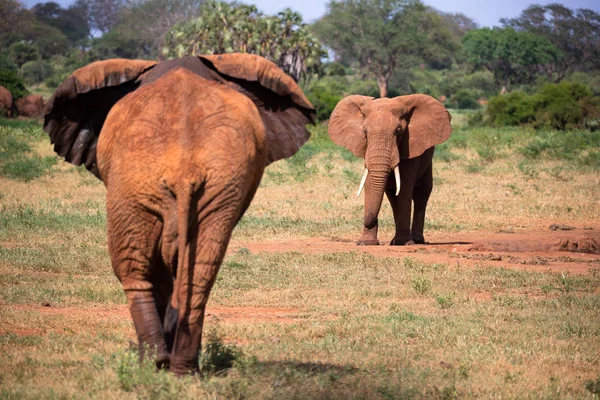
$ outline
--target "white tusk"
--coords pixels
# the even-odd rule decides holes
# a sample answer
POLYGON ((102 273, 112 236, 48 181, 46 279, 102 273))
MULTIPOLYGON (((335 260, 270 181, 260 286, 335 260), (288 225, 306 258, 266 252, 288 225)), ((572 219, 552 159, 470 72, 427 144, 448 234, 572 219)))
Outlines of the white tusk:
POLYGON ((397 165, 394 169, 395 180, 396 184, 396 197, 399 194, 401 185, 400 181, 400 177, 399 166, 397 165))
POLYGON ((366 168, 365 168, 363 176, 358 190, 356 196, 358 198, 363 189, 365 183, 367 178, 368 173, 368 169, 366 168))

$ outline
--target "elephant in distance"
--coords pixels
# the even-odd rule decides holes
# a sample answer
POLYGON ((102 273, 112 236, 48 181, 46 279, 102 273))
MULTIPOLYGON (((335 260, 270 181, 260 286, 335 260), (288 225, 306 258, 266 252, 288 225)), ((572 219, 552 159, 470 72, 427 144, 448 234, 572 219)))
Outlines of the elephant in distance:
POLYGON ((389 98, 375 99, 369 96, 351 95, 341 100, 336 106, 329 120, 328 132, 333 142, 348 149, 355 155, 365 159, 365 167, 357 196, 365 189, 363 232, 356 244, 363 245, 378 245, 378 216, 385 192, 391 205, 395 223, 395 234, 390 245, 421 244, 425 243, 423 231, 427 204, 433 187, 432 160, 435 145, 446 141, 451 133, 451 116, 442 104, 430 96, 417 94, 389 98), (414 213, 411 227, 411 208, 414 201, 414 213))

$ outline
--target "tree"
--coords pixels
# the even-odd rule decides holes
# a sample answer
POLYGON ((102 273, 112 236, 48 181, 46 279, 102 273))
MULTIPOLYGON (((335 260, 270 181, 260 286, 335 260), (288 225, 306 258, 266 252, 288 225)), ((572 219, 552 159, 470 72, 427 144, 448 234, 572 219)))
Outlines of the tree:
POLYGON ((161 51, 165 45, 165 38, 168 31, 178 23, 198 17, 205 0, 143 0, 130 3, 128 8, 122 12, 119 24, 113 30, 116 35, 120 36, 120 40, 132 43, 137 42, 141 50, 140 56, 154 58, 161 55, 161 51))
POLYGON ((90 30, 87 18, 87 9, 81 3, 77 3, 71 6, 67 9, 62 8, 57 2, 47 2, 45 3, 38 3, 33 6, 31 10, 35 16, 37 21, 48 25, 58 29, 72 42, 77 42, 89 36, 90 30))
POLYGON ((168 57, 179 57, 190 54, 209 54, 235 52, 258 54, 274 62, 296 80, 310 77, 319 70, 322 58, 325 54, 320 44, 303 23, 300 15, 288 9, 275 16, 267 16, 258 11, 254 5, 232 4, 213 0, 206 2, 197 18, 177 24, 166 34, 166 43, 163 54, 168 57))
POLYGON ((33 20, 31 14, 22 3, 16 0, 2 0, 0 3, 0 34, 17 33, 22 33, 29 27, 33 20))
POLYGON ((14 43, 22 40, 34 21, 34 19, 30 12, 25 8, 23 4, 16 0, 0 0, 0 51, 4 50, 14 43))
POLYGON ((546 6, 532 5, 525 9, 517 19, 502 19, 501 22, 507 27, 511 27, 518 31, 529 32, 544 37, 557 47, 562 52, 563 56, 556 65, 554 73, 556 83, 563 79, 569 70, 590 68, 595 69, 600 69, 600 14, 588 9, 580 9, 573 11, 563 5, 555 3, 546 6))
POLYGON ((26 40, 34 45, 38 49, 42 59, 48 59, 56 55, 61 55, 70 50, 72 46, 65 34, 55 27, 42 23, 36 21, 26 35, 26 40))
POLYGON ((460 13, 447 13, 439 12, 445 22, 448 23, 450 29, 455 36, 462 38, 468 31, 478 29, 479 27, 477 23, 473 20, 464 14, 460 13))
POLYGON ((95 31, 105 34, 118 24, 125 8, 125 0, 77 0, 75 4, 80 13, 87 15, 87 22, 93 37, 95 31))
POLYGON ((33 45, 29 43, 23 42, 18 42, 11 45, 9 49, 9 59, 20 68, 24 63, 31 61, 35 61, 39 59, 39 52, 37 48, 33 45))
POLYGON ((327 6, 327 13, 314 26, 314 30, 319 38, 334 51, 337 59, 348 64, 355 64, 368 75, 376 77, 381 98, 388 95, 388 82, 395 69, 406 68, 446 58, 459 48, 459 44, 452 36, 447 24, 443 23, 441 16, 418 1, 404 0, 331 0, 327 6))
POLYGON ((532 83, 539 74, 553 69, 549 67, 556 64, 561 57, 560 51, 545 38, 526 32, 516 32, 513 28, 495 29, 484 28, 470 31, 464 37, 462 42, 467 53, 467 59, 475 68, 484 67, 493 73, 498 88, 502 88, 501 93, 506 92, 512 83, 532 83))

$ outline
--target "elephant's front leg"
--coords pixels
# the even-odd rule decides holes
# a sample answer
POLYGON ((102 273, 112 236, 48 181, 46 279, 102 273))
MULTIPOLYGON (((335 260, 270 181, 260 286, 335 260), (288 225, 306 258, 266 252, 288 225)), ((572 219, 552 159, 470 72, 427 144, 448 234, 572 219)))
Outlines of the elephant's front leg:
POLYGON ((413 192, 414 208, 414 213, 412 225, 411 237, 414 243, 419 244, 424 244, 425 242, 423 231, 424 231, 424 224, 427 205, 433 187, 432 164, 430 163, 428 168, 422 177, 418 180, 413 192))
POLYGON ((418 162, 413 159, 409 160, 402 160, 400 169, 401 187, 398 196, 394 196, 395 188, 388 187, 387 194, 393 209, 395 225, 395 237, 391 240, 390 245, 407 245, 414 244, 412 240, 410 227, 413 192, 415 185, 416 177, 418 166, 418 162))

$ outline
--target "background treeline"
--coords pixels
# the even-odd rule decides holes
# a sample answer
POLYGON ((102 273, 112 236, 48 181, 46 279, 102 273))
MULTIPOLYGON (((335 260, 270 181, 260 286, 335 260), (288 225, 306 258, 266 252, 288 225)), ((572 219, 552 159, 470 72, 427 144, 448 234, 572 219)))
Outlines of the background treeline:
POLYGON ((93 61, 117 57, 130 58, 163 59, 186 55, 238 51, 260 54, 274 61, 301 84, 318 111, 319 120, 327 119, 336 103, 344 96, 354 93, 376 96, 391 96, 413 93, 431 94, 450 108, 481 110, 470 118, 472 124, 507 125, 526 124, 557 129, 595 128, 600 115, 600 14, 588 9, 572 10, 560 4, 530 5, 518 18, 500 21, 501 28, 480 28, 466 15, 442 13, 419 1, 399 0, 351 0, 329 1, 325 16, 311 24, 305 23, 299 14, 287 9, 276 15, 265 15, 252 5, 206 0, 78 0, 66 8, 54 2, 38 3, 29 10, 17 0, 1 0, 0 5, 0 84, 10 90, 15 98, 23 97, 29 90, 47 95, 75 69, 93 61))

